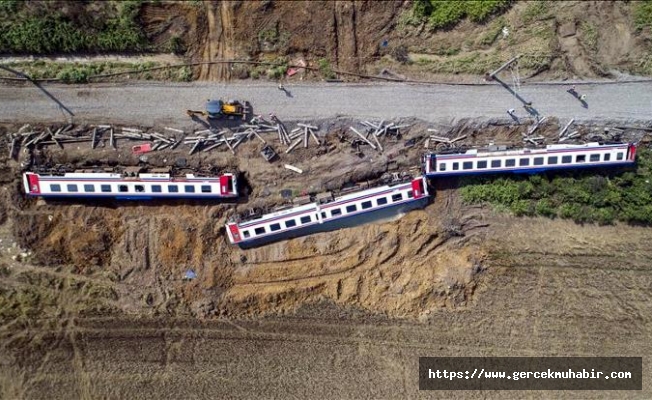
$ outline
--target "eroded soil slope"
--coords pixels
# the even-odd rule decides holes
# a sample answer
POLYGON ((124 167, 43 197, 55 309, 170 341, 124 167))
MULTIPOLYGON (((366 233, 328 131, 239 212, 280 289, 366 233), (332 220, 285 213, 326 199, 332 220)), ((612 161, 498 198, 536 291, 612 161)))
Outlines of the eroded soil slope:
MULTIPOLYGON (((322 68, 322 72, 334 68, 352 72, 376 74, 389 71, 389 77, 433 78, 462 80, 487 73, 517 54, 523 54, 519 70, 522 77, 556 78, 610 76, 616 77, 618 71, 640 74, 650 74, 651 35, 648 27, 638 31, 635 27, 633 11, 635 4, 623 2, 560 2, 538 1, 517 2, 503 14, 494 16, 484 23, 475 23, 465 20, 450 29, 437 31, 411 17, 411 3, 398 1, 376 2, 369 1, 253 2, 225 2, 192 3, 146 3, 141 7, 140 19, 151 41, 160 45, 176 36, 183 42, 186 55, 198 62, 229 58, 297 64, 304 62, 310 66, 322 68)), ((265 75, 278 76, 267 71, 268 67, 202 65, 195 73, 201 79, 223 79, 265 75)))

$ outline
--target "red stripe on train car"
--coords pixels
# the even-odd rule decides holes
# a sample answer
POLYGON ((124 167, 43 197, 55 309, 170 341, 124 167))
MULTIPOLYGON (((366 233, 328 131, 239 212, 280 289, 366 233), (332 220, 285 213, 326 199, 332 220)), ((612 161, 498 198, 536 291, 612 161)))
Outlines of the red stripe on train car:
POLYGON ((29 190, 30 194, 40 194, 39 177, 38 175, 34 174, 28 174, 29 190))
POLYGON ((418 180, 414 180, 411 182, 414 198, 417 199, 423 197, 424 193, 425 193, 423 185, 423 179, 416 179, 418 180))
POLYGON ((228 187, 230 176, 225 176, 223 175, 219 177, 220 181, 220 186, 221 194, 229 194, 228 187))
POLYGON ((230 224, 228 225, 232 238, 233 236, 233 242, 236 243, 240 241, 241 240, 239 230, 237 224, 230 224))
POLYGON ((636 153, 637 149, 637 145, 635 144, 630 144, 629 147, 629 157, 628 159, 632 161, 635 161, 636 153))

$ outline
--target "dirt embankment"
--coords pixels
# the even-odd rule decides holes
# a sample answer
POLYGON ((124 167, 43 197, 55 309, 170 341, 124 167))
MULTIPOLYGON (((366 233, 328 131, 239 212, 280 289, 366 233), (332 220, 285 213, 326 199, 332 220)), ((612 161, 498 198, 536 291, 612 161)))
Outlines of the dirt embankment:
MULTIPOLYGON (((243 210, 250 205, 169 204, 50 204, 25 199, 21 192, 18 163, 6 160, 7 142, 0 139, 0 164, 9 166, 0 186, 0 210, 7 210, 0 229, 0 398, 124 397, 163 396, 253 397, 265 386, 267 395, 282 397, 289 389, 308 398, 322 398, 337 393, 343 397, 419 396, 414 360, 425 354, 447 356, 648 356, 650 338, 650 229, 625 226, 581 226, 568 221, 509 217, 482 207, 461 205, 455 181, 439 181, 434 202, 423 210, 412 212, 397 220, 311 236, 244 251, 228 245, 222 226, 234 207, 243 210), (194 269, 198 278, 184 282, 185 270, 194 269), (241 385, 250 379, 257 385, 241 385)), ((311 159, 313 164, 332 166, 319 171, 324 185, 345 181, 343 169, 381 170, 385 162, 369 149, 361 159, 331 137, 334 149, 318 156, 316 148, 298 149, 291 162, 311 159)), ((246 144, 238 149, 254 189, 249 200, 267 204, 277 203, 279 187, 271 184, 288 171, 269 166, 246 144)), ((446 132, 452 137, 467 133, 467 143, 520 142, 522 127, 459 125, 446 132)), ((106 150, 73 148, 66 153, 53 149, 48 155, 52 160, 79 163, 107 158, 106 150)), ((397 158, 401 167, 415 163, 423 148, 411 148, 397 158)), ((552 139, 558 135, 559 125, 551 120, 540 128, 541 134, 552 139)), ((291 184, 305 187, 314 176, 287 176, 291 184)), ((208 164, 227 157, 206 154, 192 160, 208 164)), ((386 152, 405 149, 402 143, 386 144, 386 152)), ((129 147, 119 147, 126 161, 129 147)), ((406 132, 407 137, 417 136, 420 130, 406 132)), ((169 161, 180 154, 168 153, 169 161)))
MULTIPOLYGON (((617 77, 614 71, 639 74, 651 74, 648 60, 652 35, 649 29, 635 30, 633 4, 621 2, 517 2, 507 11, 480 24, 464 20, 451 29, 436 31, 410 17, 411 4, 407 2, 337 1, 290 2, 267 1, 259 2, 144 3, 138 16, 151 42, 162 45, 175 36, 182 42, 187 56, 196 61, 209 61, 228 58, 296 64, 304 62, 309 66, 321 67, 323 72, 331 68, 360 73, 378 74, 388 70, 391 77, 401 76, 430 79, 472 80, 490 71, 517 54, 523 55, 518 71, 523 78, 537 75, 539 79, 587 78, 601 76, 617 77)), ((278 79, 280 74, 267 71, 268 67, 205 65, 195 71, 198 79, 217 80, 265 75, 278 79)))
MULTIPOLYGON (((5 244, 18 259, 24 261, 15 268, 17 276, 27 265, 48 266, 37 270, 47 275, 48 269, 99 280, 112 294, 102 300, 107 308, 119 312, 152 314, 165 313, 233 317, 293 311, 301 305, 327 300, 343 306, 354 306, 373 312, 397 316, 415 316, 432 309, 465 305, 474 292, 485 255, 480 237, 482 217, 458 204, 453 189, 438 188, 438 200, 424 211, 413 212, 395 221, 306 237, 245 251, 229 245, 224 234, 224 222, 236 209, 243 211, 250 207, 281 203, 280 190, 288 188, 294 192, 340 187, 344 183, 377 176, 387 170, 388 162, 403 170, 418 163, 421 147, 404 148, 403 141, 385 144, 386 156, 381 157, 369 149, 362 158, 351 151, 350 144, 336 139, 342 128, 334 127, 326 137, 328 144, 320 148, 301 148, 285 157, 285 162, 296 163, 313 160, 302 176, 274 164, 268 164, 258 155, 256 142, 247 143, 238 148, 240 159, 205 153, 191 158, 189 165, 221 164, 235 166, 244 171, 253 189, 246 203, 237 205, 167 204, 47 204, 22 198, 16 163, 11 162, 13 179, 4 186, 3 204, 9 211, 10 221, 4 224, 5 244), (184 281, 183 276, 189 268, 198 274, 197 280, 184 281)), ((72 148, 65 151, 50 149, 36 157, 50 162, 83 165, 120 159, 109 148, 93 151, 72 148)), ((149 161, 155 165, 173 160, 182 154, 152 155, 149 161)), ((126 146, 119 151, 122 162, 136 162, 126 146)), ((418 134, 415 129, 405 132, 405 140, 418 134)))
MULTIPOLYGON (((242 170, 252 190, 245 202, 238 204, 69 204, 49 204, 25 199, 21 193, 17 163, 11 162, 10 178, 3 187, 3 208, 8 210, 3 246, 22 263, 6 260, 19 271, 27 265, 43 266, 42 273, 52 269, 68 274, 95 278, 112 293, 104 306, 117 312, 153 314, 164 313, 235 317, 292 311, 302 305, 326 300, 342 306, 355 306, 373 313, 415 317, 440 307, 457 307, 468 303, 482 277, 489 248, 484 240, 488 227, 484 210, 461 205, 453 182, 437 182, 435 202, 424 210, 410 213, 398 220, 300 238, 245 251, 229 245, 224 234, 224 223, 229 216, 252 207, 282 204, 281 190, 288 189, 297 195, 306 190, 317 192, 376 177, 388 170, 406 170, 419 163, 425 126, 416 120, 398 143, 386 140, 383 156, 370 149, 363 150, 362 157, 351 151, 350 144, 337 138, 350 121, 342 120, 331 124, 323 147, 299 148, 285 157, 282 162, 304 166, 304 174, 297 174, 282 167, 279 163, 269 164, 258 155, 258 142, 247 142, 239 147, 237 158, 226 152, 196 154, 187 160, 190 166, 219 165, 242 170), (182 280, 187 269, 193 269, 199 278, 191 281, 182 280), (419 137, 416 147, 405 147, 405 140, 419 137)), ((54 147, 35 155, 37 160, 81 166, 111 162, 137 163, 128 146, 119 146, 118 152, 107 147, 93 150, 74 146, 64 151, 54 147)), ((527 126, 461 124, 448 128, 448 136, 466 135, 465 143, 469 145, 518 142, 527 126)), ((151 154, 148 161, 153 165, 171 165, 177 158, 186 158, 185 151, 177 150, 151 154)), ((557 136, 559 124, 551 119, 537 131, 552 138, 557 136)), ((591 133, 591 127, 580 127, 581 133, 591 133)))

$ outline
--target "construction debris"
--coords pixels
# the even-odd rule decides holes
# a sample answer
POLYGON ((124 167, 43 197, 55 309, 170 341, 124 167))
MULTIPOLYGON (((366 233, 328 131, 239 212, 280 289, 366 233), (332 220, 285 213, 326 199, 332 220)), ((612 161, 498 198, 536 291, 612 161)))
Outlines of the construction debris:
MULTIPOLYGON (((439 151, 447 150, 452 149, 459 147, 459 142, 467 137, 467 135, 463 135, 452 139, 446 137, 434 135, 431 134, 426 140, 424 147, 428 149, 432 147, 439 151)), ((439 132, 435 129, 428 129, 428 132, 439 132)))
POLYGON ((270 162, 274 160, 277 156, 277 154, 273 148, 269 145, 266 145, 261 151, 260 153, 266 161, 270 162))
POLYGON ((356 134, 358 138, 351 140, 346 139, 344 136, 340 136, 340 140, 350 142, 358 155, 363 156, 360 147, 362 145, 368 145, 373 149, 382 153, 384 150, 381 140, 381 136, 391 137, 395 144, 401 138, 401 134, 400 130, 409 126, 407 123, 402 125, 394 122, 388 123, 385 120, 375 123, 366 120, 359 123, 364 126, 366 130, 365 134, 362 133, 354 127, 350 126, 350 130, 356 134))
POLYGON ((286 165, 285 163, 284 168, 291 170, 300 174, 304 173, 303 172, 302 170, 294 166, 287 164, 286 165))

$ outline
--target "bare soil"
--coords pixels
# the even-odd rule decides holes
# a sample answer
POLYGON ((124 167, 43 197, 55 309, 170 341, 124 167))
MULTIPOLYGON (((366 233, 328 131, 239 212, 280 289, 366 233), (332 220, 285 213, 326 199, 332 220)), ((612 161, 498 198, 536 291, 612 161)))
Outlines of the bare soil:
MULTIPOLYGON (((632 13, 632 3, 618 2, 518 2, 508 11, 481 24, 464 20, 452 29, 433 31, 425 24, 409 25, 410 2, 389 1, 385 2, 323 1, 299 2, 262 2, 144 3, 139 18, 151 41, 163 45, 173 36, 181 38, 187 50, 186 56, 196 61, 212 61, 216 59, 236 59, 258 61, 287 61, 293 64, 303 61, 309 66, 318 67, 320 59, 325 59, 333 68, 356 73, 380 74, 385 70, 393 77, 465 81, 486 73, 517 54, 523 55, 520 72, 522 78, 550 79, 616 77, 617 73, 649 74, 644 61, 649 56, 651 33, 648 29, 635 31, 632 13), (508 28, 508 37, 502 37, 502 27, 508 28)), ((203 80, 219 80, 248 77, 252 68, 239 66, 203 65, 196 72, 196 77, 203 80)), ((291 79, 310 79, 311 75, 300 74, 291 79)))
MULTIPOLYGON (((253 190, 246 204, 55 204, 25 199, 21 193, 18 163, 4 159, 0 202, 7 215, 0 223, 0 387, 3 398, 144 398, 287 397, 289 393, 301 398, 498 397, 492 393, 420 393, 417 389, 417 356, 572 356, 650 356, 650 229, 620 225, 608 227, 582 226, 566 221, 512 217, 460 203, 456 181, 439 181, 434 202, 424 210, 410 213, 397 220, 311 236, 244 251, 228 245, 222 228, 228 214, 255 205, 279 204, 281 188, 301 189, 313 184, 326 188, 384 172, 388 160, 367 149, 362 160, 336 139, 338 125, 329 128, 327 153, 311 147, 291 153, 287 163, 307 163, 318 172, 301 176, 261 160, 252 141, 238 149, 239 159, 202 153, 187 160, 193 165, 210 163, 244 170, 253 190), (199 278, 184 282, 185 270, 193 269, 199 278)), ((112 158, 125 163, 136 162, 125 144, 117 152, 76 147, 45 152, 40 157, 79 165, 112 158)), ((449 128, 448 135, 468 134, 468 143, 517 142, 524 127, 463 124, 449 128)), ((405 149, 401 143, 384 143, 401 169, 416 164, 422 147, 405 149)), ((614 393, 556 393, 554 397, 613 398, 614 393)), ((183 154, 170 152, 151 157, 151 163, 168 163, 183 154)), ((644 379, 644 392, 619 394, 634 398, 649 398, 650 384, 644 379)), ((553 138, 560 126, 551 122, 540 133, 553 138)), ((417 120, 405 138, 415 137, 421 129, 417 120)), ((7 157, 7 140, 0 140, 0 157, 7 157)), ((521 398, 522 394, 510 392, 499 396, 521 398)), ((650 364, 644 361, 644 374, 649 375, 650 364)), ((531 394, 537 397, 550 398, 550 393, 531 394)), ((2 127, 10 133, 18 127, 2 127)))

